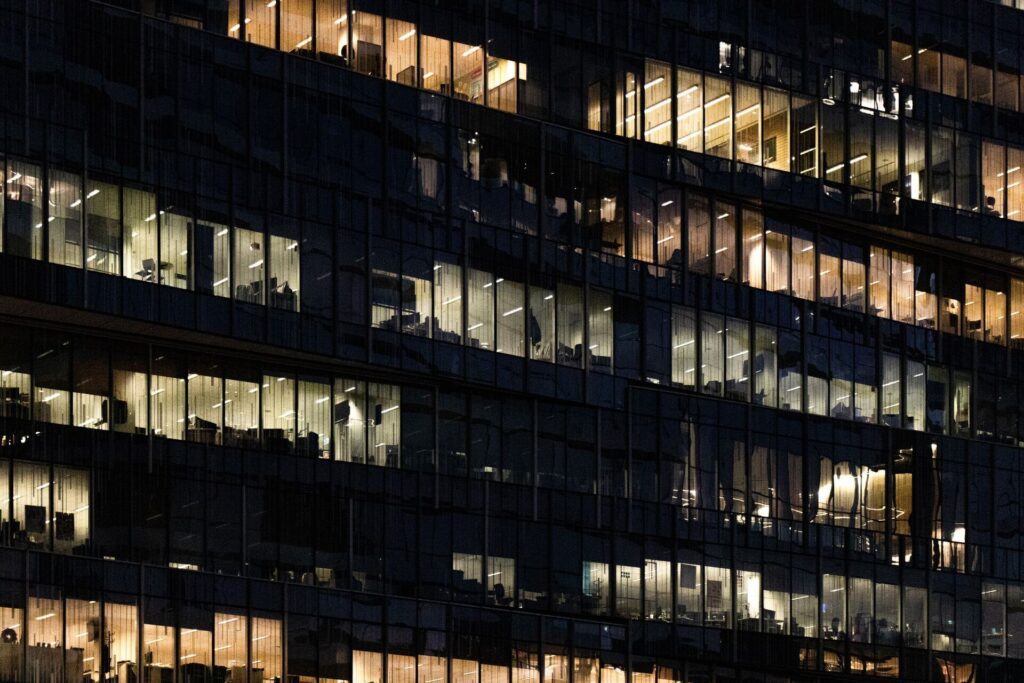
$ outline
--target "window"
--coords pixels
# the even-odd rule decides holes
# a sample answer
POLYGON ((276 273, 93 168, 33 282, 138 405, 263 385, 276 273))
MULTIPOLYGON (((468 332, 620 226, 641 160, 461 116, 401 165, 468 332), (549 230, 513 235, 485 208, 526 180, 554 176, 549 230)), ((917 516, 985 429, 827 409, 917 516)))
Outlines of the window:
POLYGON ((849 164, 850 170, 849 183, 856 187, 867 189, 873 188, 873 161, 872 157, 875 115, 873 111, 862 108, 850 109, 849 116, 849 137, 850 153, 849 164))
POLYGON ((555 293, 551 290, 531 284, 530 289, 530 315, 528 323, 528 333, 532 359, 554 362, 555 348, 555 293))
POLYGON ((295 392, 295 381, 293 377, 282 375, 264 375, 262 383, 262 430, 264 447, 270 450, 288 452, 294 443, 296 419, 295 392))
POLYGON ((603 291, 594 289, 590 291, 589 322, 589 345, 588 349, 589 367, 594 370, 608 372, 612 370, 614 334, 614 323, 612 295, 603 291))
POLYGON ((710 275, 711 267, 711 230, 709 204, 707 197, 690 193, 687 197, 688 262, 690 271, 701 274, 710 275))
POLYGON ((150 393, 147 388, 148 380, 148 359, 146 354, 129 348, 121 348, 113 357, 114 398, 109 419, 114 430, 131 434, 146 434, 150 429, 150 406, 150 393))
POLYGON ((824 574, 822 581, 822 588, 821 619, 823 635, 826 639, 845 640, 847 636, 846 611, 846 576, 834 574, 824 574))
POLYGON ((462 342, 462 313, 463 309, 462 284, 462 269, 460 265, 448 261, 438 260, 433 267, 434 289, 434 306, 435 328, 434 333, 435 339, 457 344, 462 342))
POLYGON ((253 616, 251 636, 252 640, 251 653, 251 667, 254 673, 265 681, 280 681, 282 674, 282 646, 281 641, 282 633, 281 622, 277 619, 257 616, 253 616))
POLYGON ((931 329, 936 329, 937 313, 937 298, 936 294, 937 280, 934 268, 924 264, 917 264, 914 269, 915 273, 914 286, 915 290, 914 295, 915 320, 917 325, 931 329))
POLYGON ((766 561, 764 574, 762 578, 763 591, 762 595, 763 605, 762 616, 765 632, 772 633, 789 633, 791 625, 789 617, 790 595, 790 580, 788 569, 781 556, 776 562, 766 561))
POLYGON ((906 386, 906 407, 905 428, 921 431, 925 430, 926 389, 925 366, 920 362, 908 360, 906 364, 905 378, 906 386))
POLYGON ((124 595, 120 600, 112 599, 109 593, 104 605, 103 633, 102 638, 107 647, 101 646, 101 652, 106 649, 105 655, 109 657, 109 671, 123 671, 136 670, 138 646, 138 607, 130 601, 134 599, 124 595))
POLYGON ((259 416, 259 394, 260 386, 255 375, 237 379, 229 375, 224 381, 224 434, 223 438, 225 445, 239 447, 253 447, 258 444, 259 416))
POLYGON ((1004 292, 991 289, 985 289, 985 341, 996 344, 1006 344, 1006 296, 1004 292))
POLYGON ((736 223, 736 205, 715 202, 714 243, 714 252, 715 274, 717 278, 733 281, 737 280, 736 247, 736 223))
POLYGON ((1010 316, 1010 335, 1011 343, 1015 348, 1019 348, 1022 342, 1018 340, 1024 339, 1024 281, 1016 279, 1011 279, 1010 316))
POLYGON ((185 434, 185 373, 181 358, 173 354, 155 351, 152 362, 152 373, 150 379, 150 410, 152 434, 173 439, 183 439, 185 434))
MULTIPOLYGON (((37 597, 28 597, 28 608, 27 633, 29 647, 34 649, 39 648, 63 648, 63 608, 61 598, 37 597)), ((9 615, 2 613, 2 618, 10 620, 4 622, 4 628, 13 627, 9 615)), ((49 666, 45 664, 39 667, 50 672, 49 666)), ((33 589, 37 591, 43 587, 39 586, 33 589)), ((60 671, 58 665, 55 670, 60 671)))
POLYGON ((792 255, 792 285, 793 293, 796 297, 808 300, 815 300, 816 271, 815 264, 815 247, 812 234, 806 230, 793 228, 791 243, 792 255))
POLYGON ((888 250, 881 247, 873 246, 870 249, 869 282, 868 291, 869 295, 868 312, 879 317, 888 318, 890 313, 889 297, 890 293, 891 259, 888 250))
POLYGON ((507 607, 512 605, 516 594, 515 558, 487 555, 487 591, 489 599, 489 603, 507 607))
POLYGON ((368 440, 368 463, 381 466, 400 467, 401 441, 400 387, 393 385, 371 383, 367 384, 369 420, 367 424, 368 440))
POLYGON ((903 192, 905 196, 915 200, 925 201, 929 195, 927 181, 926 152, 927 138, 925 129, 922 125, 907 121, 905 125, 904 166, 903 192))
POLYGON ((817 574, 813 571, 802 569, 794 563, 791 574, 792 578, 791 608, 792 618, 790 634, 798 637, 813 638, 817 634, 819 603, 817 581, 817 574))
POLYGON ((577 367, 582 367, 583 356, 584 328, 583 294, 580 287, 559 284, 557 292, 557 363, 577 367))
POLYGON ((616 135, 632 138, 639 138, 640 125, 641 89, 637 72, 628 67, 624 70, 619 70, 617 74, 616 135))
POLYGON ((732 599, 731 570, 726 567, 709 565, 704 567, 706 580, 705 599, 705 626, 726 629, 731 628, 732 620, 732 599))
MULTIPOLYGON (((231 237, 229 229, 226 225, 203 221, 196 223, 195 236, 195 288, 198 293, 223 297, 229 297, 231 292, 230 269, 230 251, 231 237)), ((250 271, 246 269, 247 276, 250 271)))
POLYGON ((672 145, 672 78, 671 67, 667 64, 651 60, 645 60, 645 80, 643 90, 644 118, 644 138, 648 143, 672 145))
POLYGON ((840 252, 841 244, 832 238, 822 237, 820 241, 819 264, 819 296, 818 301, 833 306, 840 306, 841 268, 840 252))
POLYGON ((261 305, 265 303, 265 254, 262 233, 237 227, 234 231, 235 247, 234 259, 235 267, 235 298, 239 301, 261 305))
POLYGON ((699 563, 678 562, 677 569, 676 618, 681 623, 695 625, 700 625, 703 619, 703 607, 701 598, 702 576, 702 567, 699 563))
POLYGON ((736 101, 736 160, 753 165, 758 165, 762 164, 761 129, 761 92, 759 87, 745 84, 741 82, 737 84, 736 101))
POLYGON ((485 271, 469 268, 467 272, 467 280, 466 284, 468 293, 467 324, 466 332, 467 342, 471 347, 493 350, 494 328, 494 313, 495 279, 493 275, 485 271))
POLYGON ((766 287, 771 292, 791 293, 790 284, 790 237, 788 233, 788 226, 781 225, 774 221, 768 221, 768 228, 765 232, 765 242, 766 246, 764 267, 766 287))
POLYGON ((50 179, 48 232, 49 240, 49 258, 51 263, 81 268, 83 247, 82 240, 83 219, 82 198, 82 181, 79 175, 51 169, 50 179))
POLYGON ((416 66, 417 60, 416 48, 417 44, 416 29, 413 23, 388 17, 386 27, 386 53, 388 62, 385 77, 390 80, 409 86, 418 87, 419 83, 416 66))
POLYGON ((653 263, 654 229, 656 222, 655 202, 656 196, 653 183, 639 177, 633 185, 631 199, 631 224, 632 248, 631 255, 634 260, 653 263))
POLYGON ((735 573, 736 583, 736 594, 735 615, 737 626, 740 630, 759 631, 761 624, 761 576, 759 572, 741 569, 736 569, 735 573))
POLYGON ((704 143, 702 134, 704 114, 702 91, 702 77, 700 72, 679 68, 676 70, 677 84, 677 139, 676 143, 679 148, 699 153, 703 153, 704 143))
POLYGON ((672 382, 677 385, 692 389, 696 387, 696 316, 692 309, 674 306, 672 310, 672 382))
POLYGON ((299 427, 298 454, 314 458, 331 458, 331 385, 325 382, 311 379, 300 379, 298 383, 298 399, 296 403, 298 408, 297 420, 299 427))
POLYGON ((982 316, 984 312, 984 289, 976 285, 970 285, 965 286, 964 299, 964 331, 968 339, 984 340, 984 332, 982 322, 982 316))
POLYGON ((726 349, 725 364, 726 374, 725 397, 743 401, 749 400, 750 386, 749 374, 750 368, 749 337, 748 321, 734 318, 728 318, 726 326, 726 349))
POLYGON ((822 177, 825 181, 838 184, 848 182, 845 144, 846 130, 843 107, 827 101, 821 109, 821 167, 823 171, 822 177))
POLYGON ((1021 173, 1024 166, 1024 149, 1010 147, 1007 151, 1006 192, 1007 196, 1006 211, 1006 218, 1020 222, 1024 217, 1021 212, 1024 211, 1024 185, 1021 181, 1021 173))
POLYGON ((892 77, 894 82, 913 85, 914 81, 913 46, 907 43, 893 40, 891 44, 891 51, 892 77))
POLYGON ((880 115, 875 118, 875 190, 885 194, 880 205, 884 211, 891 213, 898 208, 898 202, 895 198, 900 192, 899 159, 899 121, 880 115))
POLYGON ((322 55, 333 57, 343 57, 347 60, 349 56, 348 43, 349 18, 347 4, 347 0, 316 0, 317 25, 316 29, 316 50, 322 55))
POLYGON ((786 172, 790 171, 791 156, 790 149, 790 133, 791 129, 789 96, 787 92, 766 87, 763 94, 764 102, 763 127, 764 126, 763 161, 764 167, 786 172))
POLYGON ((335 380, 333 414, 335 453, 338 460, 361 463, 366 461, 366 430, 367 426, 366 409, 366 387, 364 382, 340 378, 335 380))
POLYGON ((451 44, 448 40, 427 35, 421 35, 421 42, 422 88, 429 90, 444 93, 450 92, 451 84, 451 71, 449 63, 451 55, 451 44))
POLYGON ((247 667, 247 655, 248 637, 247 620, 246 615, 216 612, 214 616, 214 667, 221 667, 225 670, 234 670, 247 667))
MULTIPOLYGON (((941 126, 935 126, 931 129, 931 164, 929 168, 931 177, 931 202, 943 206, 953 206, 954 176, 954 145, 953 138, 954 134, 952 130, 941 126)), ((908 150, 910 146, 909 133, 908 127, 908 150)))
POLYGON ((704 393, 721 396, 723 391, 724 327, 724 321, 723 316, 707 313, 702 316, 701 327, 701 388, 704 393))
POLYGON ((857 345, 855 349, 854 386, 855 394, 854 399, 855 411, 853 416, 854 420, 870 423, 875 423, 877 418, 876 364, 874 348, 857 345))
POLYGON ((1002 216, 1006 214, 1006 186, 1007 182, 1005 158, 1005 147, 985 140, 982 144, 982 161, 981 178, 982 186, 981 193, 984 200, 983 212, 987 215, 1002 216))
POLYGON ((844 308, 861 312, 865 311, 865 270, 863 248, 843 242, 842 249, 843 256, 842 277, 842 304, 844 308))
POLYGON ((818 142, 819 130, 817 112, 817 100, 793 95, 792 101, 793 121, 792 131, 795 142, 794 171, 799 174, 814 178, 819 177, 818 164, 818 142))
MULTIPOLYGON (((161 601, 148 599, 145 603, 145 622, 143 626, 143 660, 153 675, 168 677, 173 673, 176 648, 176 629, 174 623, 174 612, 161 601)), ((181 655, 185 665, 210 666, 209 658, 199 659, 201 653, 191 650, 183 650, 181 655)))
POLYGON ((755 288, 764 288, 765 237, 762 214, 758 211, 744 208, 742 218, 742 279, 743 283, 755 288))
POLYGON ((12 509, 13 519, 18 528, 11 541, 18 547, 31 547, 47 549, 51 548, 49 522, 51 518, 50 489, 52 483, 48 466, 25 462, 14 462, 12 489, 12 509))
POLYGON ((86 261, 88 269, 100 272, 118 275, 121 271, 121 209, 119 188, 115 185, 91 181, 86 196, 87 218, 87 240, 86 261))
POLYGON ((361 73, 378 77, 384 76, 383 35, 382 17, 365 11, 352 11, 352 31, 351 36, 354 53, 351 64, 352 68, 361 73))
POLYGON ((665 187, 659 190, 657 204, 655 208, 657 215, 657 233, 656 237, 658 260, 658 264, 682 267, 682 245, 681 241, 682 207, 682 194, 680 190, 665 187))
POLYGON ((157 282, 163 279, 164 261, 158 258, 157 248, 158 244, 158 225, 155 198, 153 194, 142 190, 126 187, 123 192, 125 229, 124 248, 125 276, 147 282, 157 282))
POLYGON ((882 423, 891 426, 899 426, 901 422, 901 380, 900 361, 897 355, 885 352, 882 357, 882 382, 881 389, 882 411, 882 423))
POLYGON ((299 289, 300 283, 299 270, 300 258, 298 241, 290 237, 284 237, 276 235, 270 235, 270 259, 269 302, 272 307, 293 311, 299 311, 299 289))
POLYGON ((644 612, 645 618, 653 620, 672 621, 672 562, 662 560, 646 559, 645 563, 644 578, 644 612))
POLYGON ((625 565, 616 565, 617 570, 616 581, 616 614, 625 618, 636 619, 642 618, 641 591, 641 568, 637 566, 625 565))
POLYGON ((91 501, 89 473, 84 470, 65 467, 54 467, 53 509, 54 513, 51 523, 53 525, 54 551, 68 554, 84 552, 88 545, 90 538, 89 510, 91 501))
POLYGON ((198 363, 188 374, 188 428, 187 435, 189 440, 204 443, 215 444, 220 442, 220 433, 224 406, 223 383, 217 367, 202 363, 198 363))
POLYGON ((705 121, 704 132, 704 139, 705 153, 711 155, 727 159, 732 159, 732 112, 733 108, 730 81, 722 78, 707 76, 705 80, 704 91, 705 96, 703 105, 705 121))
POLYGON ((984 581, 981 587, 981 628, 983 648, 982 654, 1001 656, 1005 656, 1005 643, 1004 639, 1006 622, 1005 593, 1005 586, 994 582, 984 581))
POLYGON ((165 211, 160 211, 158 217, 160 232, 160 248, 159 283, 177 288, 188 289, 192 288, 190 261, 191 255, 189 251, 191 242, 192 222, 189 217, 169 208, 165 211))
MULTIPOLYGON (((68 649, 81 651, 83 679, 93 681, 100 680, 101 657, 100 612, 99 600, 87 599, 67 598, 65 605, 65 644, 68 649)), ((4 618, 10 618, 5 613, 4 618)))
POLYGON ((452 42, 453 51, 454 75, 453 90, 456 98, 476 103, 483 104, 483 68, 484 52, 481 45, 470 45, 457 42, 452 42))
POLYGON ((584 561, 582 565, 582 605, 584 614, 601 615, 608 613, 610 594, 610 587, 608 573, 608 565, 602 562, 584 561))
POLYGON ((496 285, 497 315, 497 330, 496 351, 522 357, 524 353, 524 319, 524 289, 522 283, 498 278, 496 285))
POLYGON ((892 318, 900 322, 912 323, 914 319, 914 268, 913 257, 909 254, 892 251, 891 256, 892 318))
POLYGON ((776 331, 773 327, 762 325, 757 325, 755 333, 755 344, 753 369, 754 373, 754 402, 759 405, 764 405, 773 407, 777 406, 778 396, 777 378, 778 366, 776 336, 776 331))
POLYGON ((9 254, 38 260, 43 258, 44 223, 43 212, 44 189, 41 168, 37 165, 11 160, 9 166, 2 214, 6 219, 6 233, 3 240, 3 250, 9 254))
POLYGON ((800 411, 803 407, 803 356, 799 334, 794 332, 782 331, 779 335, 780 361, 779 384, 779 400, 782 409, 800 411))
POLYGON ((971 382, 969 373, 956 371, 953 376, 953 407, 952 411, 954 423, 954 435, 970 436, 971 424, 971 382))
POLYGON ((517 109, 517 97, 518 91, 517 78, 525 80, 526 66, 511 59, 499 57, 493 54, 487 54, 487 106, 507 112, 515 113, 517 109))

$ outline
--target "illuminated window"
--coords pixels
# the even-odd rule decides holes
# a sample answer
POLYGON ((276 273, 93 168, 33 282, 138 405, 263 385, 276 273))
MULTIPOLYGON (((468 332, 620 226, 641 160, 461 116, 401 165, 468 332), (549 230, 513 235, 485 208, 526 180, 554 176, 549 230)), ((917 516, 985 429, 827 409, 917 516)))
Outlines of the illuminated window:
POLYGON ((93 181, 88 184, 86 196, 87 218, 87 242, 86 261, 88 269, 105 273, 117 275, 121 273, 121 212, 120 189, 115 185, 93 181))
POLYGON ((237 227, 234 231, 235 251, 234 255, 235 271, 235 300, 261 305, 265 303, 265 285, 266 255, 263 233, 237 227))
POLYGON ((44 186, 42 180, 42 169, 37 165, 11 160, 8 166, 4 196, 0 204, 0 212, 6 221, 6 232, 2 243, 4 252, 14 255, 38 260, 43 258, 44 228, 43 208, 44 196, 44 186))
POLYGON ((49 258, 51 263, 75 267, 82 267, 83 249, 82 237, 83 233, 82 181, 79 175, 51 169, 50 178, 48 233, 49 237, 49 258))

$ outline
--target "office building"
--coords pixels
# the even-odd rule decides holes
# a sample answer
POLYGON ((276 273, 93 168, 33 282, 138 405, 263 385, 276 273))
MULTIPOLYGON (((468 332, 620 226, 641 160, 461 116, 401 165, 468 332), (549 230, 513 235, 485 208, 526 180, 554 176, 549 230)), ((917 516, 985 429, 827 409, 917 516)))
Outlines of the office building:
POLYGON ((819 683, 869 680, 957 683, 1024 681, 1024 60, 1024 2, 1004 0, 1 0, 0 18, 0 682, 265 683, 819 683))

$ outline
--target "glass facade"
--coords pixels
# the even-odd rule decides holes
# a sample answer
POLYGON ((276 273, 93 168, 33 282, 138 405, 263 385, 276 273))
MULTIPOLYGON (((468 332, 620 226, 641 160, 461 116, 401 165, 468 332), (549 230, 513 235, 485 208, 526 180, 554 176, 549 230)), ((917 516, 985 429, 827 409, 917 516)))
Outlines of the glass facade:
POLYGON ((293 683, 820 683, 874 678, 951 683, 1024 680, 1024 551, 1019 504, 1024 467, 1024 218, 1019 177, 1024 160, 1024 13, 1010 1, 551 2, 347 0, 38 0, 0 8, 0 409, 0 682, 293 683))

